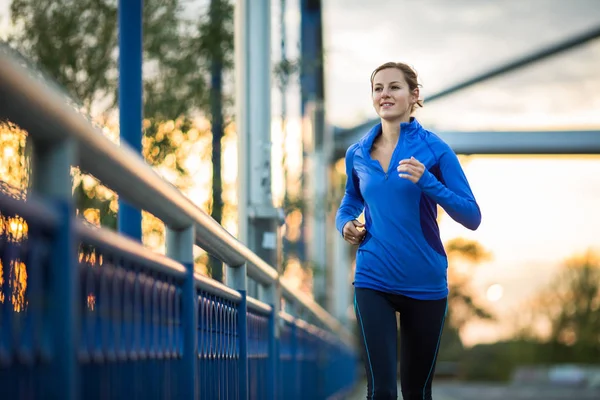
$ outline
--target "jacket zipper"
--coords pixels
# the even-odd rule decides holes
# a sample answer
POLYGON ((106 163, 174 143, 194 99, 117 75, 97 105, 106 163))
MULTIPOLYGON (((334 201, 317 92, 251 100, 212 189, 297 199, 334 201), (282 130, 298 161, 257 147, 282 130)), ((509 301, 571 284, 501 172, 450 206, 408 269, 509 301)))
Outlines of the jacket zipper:
POLYGON ((374 159, 369 155, 369 157, 374 164, 376 164, 376 168, 380 170, 384 175, 385 180, 387 180, 389 176, 389 172, 396 157, 396 153, 398 149, 401 145, 401 140, 403 140, 403 135, 401 134, 399 138, 398 142, 392 153, 389 165, 388 166, 388 171, 385 171, 379 161, 374 159))
MULTIPOLYGON (((385 180, 387 180, 390 172, 391 168, 393 168, 393 164, 396 157, 396 153, 400 147, 401 147, 404 135, 401 133, 399 137, 398 142, 392 153, 388 167, 388 171, 384 171, 385 176, 385 180)), ((381 163, 380 166, 381 168, 381 163)))

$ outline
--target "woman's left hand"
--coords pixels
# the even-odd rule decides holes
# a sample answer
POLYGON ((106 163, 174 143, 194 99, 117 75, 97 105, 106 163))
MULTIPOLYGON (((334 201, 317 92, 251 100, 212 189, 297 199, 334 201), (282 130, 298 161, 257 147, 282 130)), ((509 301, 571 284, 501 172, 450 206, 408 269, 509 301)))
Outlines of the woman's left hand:
POLYGON ((416 184, 419 180, 423 174, 425 170, 425 166, 423 164, 413 157, 409 159, 404 159, 399 162, 397 169, 400 177, 407 179, 416 184))

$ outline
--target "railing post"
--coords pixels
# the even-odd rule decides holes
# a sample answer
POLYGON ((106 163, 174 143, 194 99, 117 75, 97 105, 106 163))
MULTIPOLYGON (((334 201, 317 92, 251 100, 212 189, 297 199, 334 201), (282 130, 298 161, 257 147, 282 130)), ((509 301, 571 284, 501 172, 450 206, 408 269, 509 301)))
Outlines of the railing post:
POLYGON ((300 393, 299 376, 300 372, 298 356, 299 351, 298 350, 299 345, 298 342, 298 328, 297 324, 296 317, 293 317, 293 322, 290 328, 290 356, 291 366, 292 374, 291 372, 292 380, 289 384, 293 386, 294 399, 300 399, 300 393))
POLYGON ((79 303, 77 297, 77 289, 79 282, 79 270, 76 263, 76 248, 73 224, 74 216, 70 170, 71 165, 75 159, 75 144, 70 141, 54 142, 36 141, 33 145, 33 191, 47 199, 56 206, 59 217, 59 223, 51 243, 51 259, 48 272, 48 297, 45 301, 48 311, 46 323, 50 331, 49 341, 51 358, 48 373, 49 389, 43 394, 49 398, 71 400, 79 398, 77 364, 79 303))
POLYGON ((227 266, 227 276, 226 283, 232 288, 238 291, 241 295, 241 300, 238 309, 238 318, 237 325, 238 329, 239 347, 238 371, 239 375, 239 398, 244 400, 249 398, 248 365, 248 332, 247 309, 247 287, 248 283, 247 274, 247 266, 244 264, 239 266, 227 266))
POLYGON ((181 390, 178 397, 192 399, 196 398, 198 392, 196 387, 197 346, 197 298, 195 286, 193 254, 193 246, 195 242, 195 235, 193 227, 189 227, 183 230, 174 230, 167 227, 166 234, 166 251, 167 255, 177 261, 181 262, 186 267, 186 274, 182 289, 181 309, 181 323, 183 331, 183 351, 181 363, 181 368, 178 372, 178 376, 181 390))
POLYGON ((267 400, 275 400, 277 392, 277 373, 279 362, 279 336, 280 331, 278 322, 280 310, 280 295, 279 282, 278 280, 269 286, 266 291, 267 303, 271 305, 272 309, 269 320, 269 355, 267 369, 267 378, 268 382, 267 391, 267 400))

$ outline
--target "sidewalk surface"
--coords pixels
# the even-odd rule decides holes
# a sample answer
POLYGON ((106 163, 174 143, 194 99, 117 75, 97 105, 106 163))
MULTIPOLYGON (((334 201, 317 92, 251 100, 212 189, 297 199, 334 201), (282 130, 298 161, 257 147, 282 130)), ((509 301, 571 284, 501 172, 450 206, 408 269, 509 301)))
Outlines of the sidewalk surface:
MULTIPOLYGON (((509 384, 491 383, 449 382, 434 382, 433 387, 433 400, 548 400, 600 400, 600 388, 595 389, 572 387, 513 386, 509 384)), ((348 400, 366 400, 366 382, 363 382, 352 395, 348 400)), ((398 384, 398 400, 402 400, 399 382, 398 384)))

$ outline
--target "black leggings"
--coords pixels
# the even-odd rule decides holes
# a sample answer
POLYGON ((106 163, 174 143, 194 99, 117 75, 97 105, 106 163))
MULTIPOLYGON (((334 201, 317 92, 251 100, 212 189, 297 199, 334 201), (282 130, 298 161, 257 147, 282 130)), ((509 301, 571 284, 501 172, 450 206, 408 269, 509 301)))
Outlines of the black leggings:
POLYGON ((419 300, 400 295, 390 294, 369 289, 356 288, 354 304, 361 339, 365 353, 364 359, 368 385, 367 399, 397 399, 397 329, 396 312, 400 312, 400 373, 401 389, 404 400, 431 400, 431 386, 439 344, 447 310, 447 299, 433 300, 419 300))

